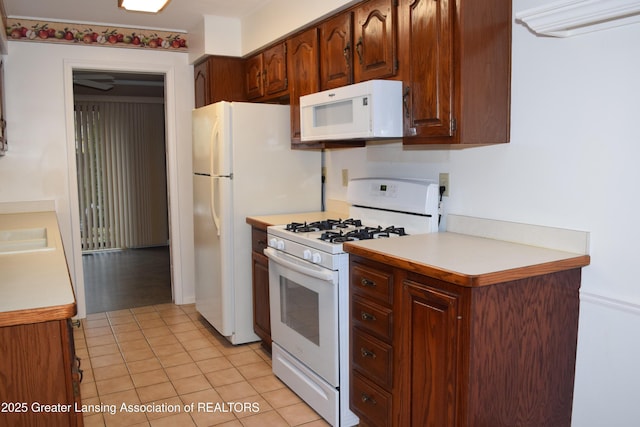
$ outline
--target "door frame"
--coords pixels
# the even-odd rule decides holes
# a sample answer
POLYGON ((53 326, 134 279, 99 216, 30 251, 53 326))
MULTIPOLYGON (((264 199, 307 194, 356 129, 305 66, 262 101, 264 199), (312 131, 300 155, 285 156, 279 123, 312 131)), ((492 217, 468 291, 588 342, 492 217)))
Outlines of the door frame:
POLYGON ((73 91, 73 70, 87 70, 121 72, 165 74, 165 139, 167 178, 169 229, 171 269, 172 297, 173 302, 177 304, 185 304, 182 279, 183 262, 179 248, 175 247, 181 243, 180 214, 178 200, 177 145, 178 141, 176 127, 175 71, 173 67, 160 64, 116 64, 107 62, 91 61, 76 61, 64 60, 64 89, 67 144, 69 195, 69 212, 71 220, 72 246, 67 252, 67 257, 71 257, 73 261, 70 273, 74 284, 78 310, 77 317, 86 318, 86 301, 82 260, 77 175, 77 167, 75 155, 74 96, 73 91))

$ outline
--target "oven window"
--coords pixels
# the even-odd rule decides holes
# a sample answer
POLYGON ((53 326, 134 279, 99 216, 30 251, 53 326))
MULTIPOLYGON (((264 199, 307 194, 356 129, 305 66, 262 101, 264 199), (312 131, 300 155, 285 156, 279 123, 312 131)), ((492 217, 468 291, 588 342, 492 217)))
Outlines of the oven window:
POLYGON ((281 322, 297 332, 315 344, 319 346, 319 295, 311 290, 300 285, 293 281, 281 276, 280 279, 280 312, 281 322))

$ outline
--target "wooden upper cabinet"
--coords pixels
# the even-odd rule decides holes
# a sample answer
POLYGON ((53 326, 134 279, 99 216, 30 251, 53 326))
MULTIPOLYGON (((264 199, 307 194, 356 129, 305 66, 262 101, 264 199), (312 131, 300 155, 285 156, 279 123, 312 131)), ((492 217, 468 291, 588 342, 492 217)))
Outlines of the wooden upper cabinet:
POLYGON ((287 67, 287 50, 286 43, 282 42, 249 58, 245 62, 245 89, 248 99, 252 100, 260 98, 270 98, 286 94, 288 88, 287 67))
POLYGON ((320 35, 320 90, 327 90, 347 85, 353 83, 353 71, 352 67, 353 57, 352 27, 353 15, 351 11, 339 14, 319 25, 320 35))
POLYGON ((272 47, 263 52, 263 65, 265 72, 265 95, 269 96, 279 94, 287 91, 288 87, 287 64, 287 50, 286 43, 282 42, 272 47))
POLYGON ((404 82, 405 130, 404 144, 488 144, 509 142, 510 122, 511 28, 511 0, 468 1, 438 0, 399 0, 398 13, 399 53, 402 78, 404 82))
POLYGON ((195 107, 198 108, 210 104, 210 83, 208 66, 209 62, 205 60, 193 66, 194 68, 194 79, 195 101, 195 107))
POLYGON ((194 75, 195 107, 197 108, 220 101, 245 101, 246 99, 242 77, 244 68, 244 62, 243 58, 219 56, 210 56, 194 66, 194 75))
POLYGON ((354 9, 355 18, 354 39, 354 81, 359 82, 368 80, 392 77, 396 74, 398 63, 396 49, 396 29, 395 21, 396 9, 395 0, 369 0, 354 9))
POLYGON ((453 15, 452 11, 453 1, 413 0, 401 0, 399 7, 400 33, 400 42, 403 55, 402 65, 405 75, 405 136, 415 136, 428 137, 439 136, 448 137, 452 136, 455 123, 452 113, 453 91, 453 31, 452 27, 453 15))
POLYGON ((264 96, 263 81, 263 55, 260 53, 247 59, 245 63, 245 91, 248 99, 250 100, 264 96))
POLYGON ((291 111, 291 122, 292 130, 291 132, 292 144, 300 144, 300 96, 318 92, 319 88, 318 45, 318 32, 317 28, 311 28, 287 40, 288 62, 288 70, 291 77, 289 84, 290 103, 291 111))

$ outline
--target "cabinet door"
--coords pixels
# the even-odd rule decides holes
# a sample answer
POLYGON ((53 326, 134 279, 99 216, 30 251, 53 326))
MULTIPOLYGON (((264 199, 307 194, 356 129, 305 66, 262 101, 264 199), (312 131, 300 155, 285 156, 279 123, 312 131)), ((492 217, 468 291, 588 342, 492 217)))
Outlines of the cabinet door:
POLYGON ((252 254, 253 295, 254 313, 254 330, 258 336, 262 339, 267 348, 271 347, 270 311, 269 298, 269 280, 268 259, 263 255, 254 251, 252 254))
POLYGON ((313 28, 303 32, 287 41, 288 63, 288 68, 290 76, 290 100, 292 133, 291 131, 292 144, 300 143, 300 96, 317 92, 319 90, 318 43, 317 29, 313 28))
POLYGON ((354 80, 357 82, 394 76, 397 69, 395 14, 395 6, 392 0, 370 0, 355 9, 355 26, 354 31, 355 51, 354 80))
POLYGON ((82 416, 75 413, 73 404, 80 401, 79 394, 75 397, 72 371, 72 357, 68 333, 66 320, 56 320, 44 322, 4 327, 0 328, 0 388, 0 402, 17 404, 14 410, 0 414, 0 426, 26 426, 71 427, 82 425, 82 416), (37 412, 30 409, 32 403, 69 405, 70 410, 37 412), (20 403, 26 403, 29 408, 24 408, 20 403))
POLYGON ((453 112, 453 77, 452 65, 453 59, 452 12, 453 2, 449 0, 399 0, 400 39, 405 87, 405 136, 429 137, 442 136, 452 136, 455 128, 453 112))
POLYGON ((353 57, 352 46, 352 12, 347 12, 338 15, 326 21, 320 25, 320 89, 325 90, 347 85, 353 83, 352 72, 352 61, 353 57))
POLYGON ((210 97, 210 103, 215 103, 219 101, 245 101, 246 99, 242 77, 242 73, 244 68, 244 59, 235 57, 213 56, 209 58, 210 97))
POLYGON ((194 66, 194 79, 195 101, 195 107, 198 108, 210 104, 210 86, 208 64, 208 60, 205 60, 194 66))
POLYGON ((258 98, 264 95, 263 84, 263 58, 262 54, 258 54, 248 58, 245 64, 245 88, 247 99, 253 99, 258 98))
POLYGON ((403 371, 400 380, 401 384, 398 402, 400 425, 444 427, 454 427, 455 417, 457 349, 458 345, 458 322, 459 298, 429 286, 406 279, 403 283, 401 310, 400 314, 402 333, 398 342, 400 349, 400 356, 396 363, 403 371))
POLYGON ((262 57, 263 55, 264 91, 265 95, 274 95, 287 90, 288 86, 286 54, 286 43, 280 43, 264 51, 262 57))

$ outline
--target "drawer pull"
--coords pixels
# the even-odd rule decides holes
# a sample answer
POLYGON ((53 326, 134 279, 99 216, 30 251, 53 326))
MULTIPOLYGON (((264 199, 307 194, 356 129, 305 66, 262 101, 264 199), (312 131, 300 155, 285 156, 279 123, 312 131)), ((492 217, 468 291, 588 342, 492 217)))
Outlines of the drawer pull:
POLYGON ((377 404, 376 400, 372 397, 366 394, 367 393, 363 393, 362 392, 361 397, 362 402, 372 404, 370 405, 375 405, 377 404))
POLYGON ((361 315, 362 320, 367 321, 373 321, 377 320, 375 316, 369 313, 363 311, 362 310, 361 315))
POLYGON ((72 367, 72 372, 77 373, 79 378, 77 383, 81 383, 83 379, 83 370, 80 368, 81 364, 81 360, 79 357, 75 356, 75 366, 72 367))
POLYGON ((71 321, 71 325, 74 327, 80 328, 81 327, 81 323, 80 320, 76 319, 71 321))
POLYGON ((360 349, 362 357, 368 357, 374 359, 376 358, 376 354, 373 352, 367 349, 363 348, 360 349))
POLYGON ((376 285, 377 284, 373 281, 365 278, 362 278, 361 281, 361 285, 365 287, 375 287, 376 285))

